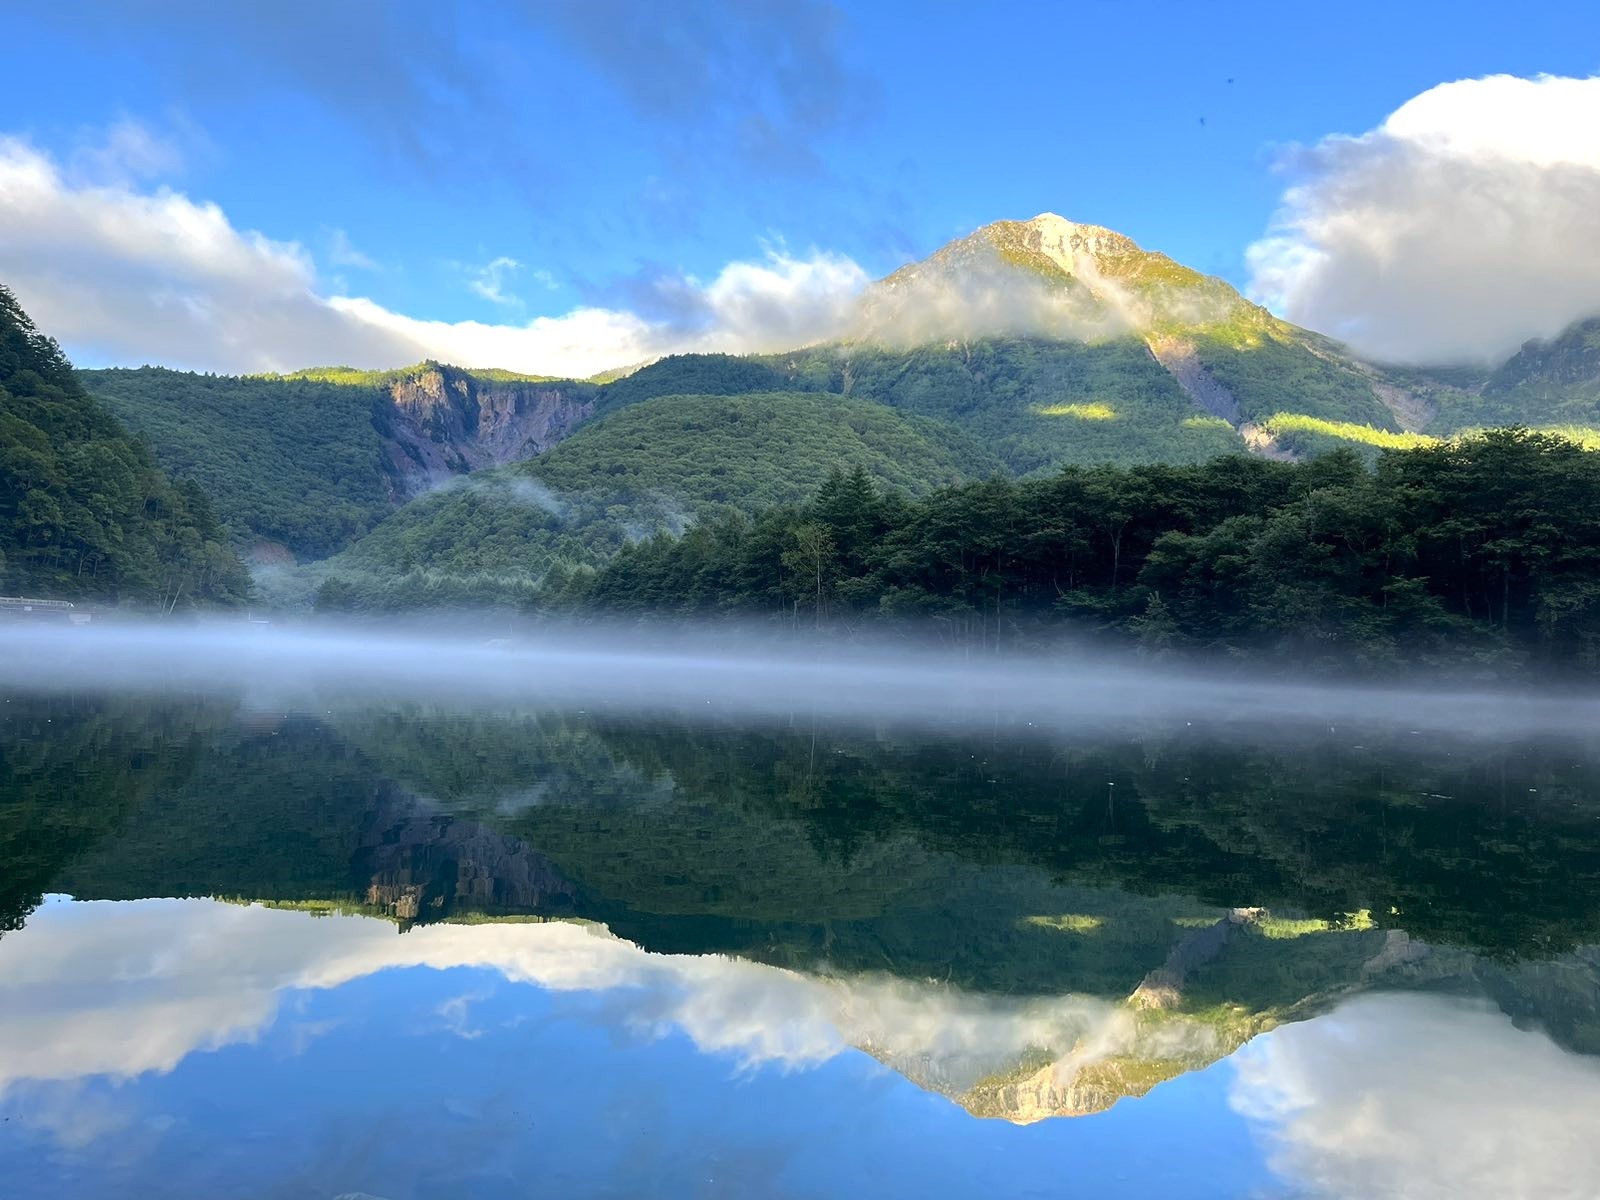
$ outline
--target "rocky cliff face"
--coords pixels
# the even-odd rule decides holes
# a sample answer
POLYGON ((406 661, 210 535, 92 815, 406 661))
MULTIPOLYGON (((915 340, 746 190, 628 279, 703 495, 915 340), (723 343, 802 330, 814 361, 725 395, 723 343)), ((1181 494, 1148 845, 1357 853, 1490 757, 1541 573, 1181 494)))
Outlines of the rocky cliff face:
POLYGON ((381 417, 396 501, 401 503, 462 473, 531 457, 560 441, 593 412, 594 387, 569 381, 545 382, 472 373, 429 362, 386 385, 392 408, 381 417))
POLYGON ((403 927, 417 921, 437 920, 461 913, 530 913, 571 908, 576 888, 552 861, 515 838, 436 809, 398 786, 385 782, 378 786, 363 824, 362 845, 351 865, 356 877, 368 879, 366 904, 399 920, 403 927))

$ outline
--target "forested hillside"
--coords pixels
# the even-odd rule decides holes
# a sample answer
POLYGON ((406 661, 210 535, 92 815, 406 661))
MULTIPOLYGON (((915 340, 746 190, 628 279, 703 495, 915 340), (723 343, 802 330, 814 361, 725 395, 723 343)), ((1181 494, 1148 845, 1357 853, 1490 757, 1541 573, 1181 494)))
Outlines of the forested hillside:
POLYGON ((238 377, 201 375, 149 367, 82 372, 84 383, 133 429, 148 439, 164 469, 202 482, 242 547, 258 541, 279 544, 300 560, 335 554, 407 500, 459 474, 534 454, 563 437, 588 415, 593 386, 555 383, 498 371, 469 372, 431 362, 395 371, 371 372, 331 369, 290 376, 238 377))
MULTIPOLYGON (((675 355, 602 387, 427 364, 394 372, 314 371, 283 377, 206 376, 154 368, 82 372, 85 383, 133 429, 148 438, 167 472, 200 481, 245 549, 255 540, 280 544, 302 562, 329 556, 358 540, 404 502, 467 472, 531 458, 557 445, 588 421, 661 397, 825 392, 880 404, 942 427, 939 439, 983 446, 986 474, 997 467, 1020 476, 1069 464, 1195 463, 1242 448, 1238 405, 1206 412, 1138 337, 1086 343, 1036 337, 1005 336, 902 349, 866 344, 840 344, 762 358, 675 355)), ((1218 370, 1255 411, 1332 412, 1393 427, 1364 384, 1329 366, 1319 379, 1316 360, 1273 345, 1235 354, 1218 370), (1358 391, 1335 404, 1333 385, 1358 391)), ((719 500, 749 506, 771 501, 759 486, 740 494, 730 481, 719 500)), ((913 490, 947 481, 936 474, 894 481, 913 490)), ((595 481, 568 470, 561 485, 592 490, 595 481)), ((815 414, 797 409, 794 421, 808 424, 815 414)), ((1369 426, 1352 423, 1352 438, 1366 436, 1369 426)))
POLYGON ((991 337, 954 345, 940 344, 898 350, 872 345, 823 346, 766 359, 811 387, 845 394, 948 423, 989 447, 1013 473, 1024 474, 1074 463, 1198 462, 1243 446, 1233 430, 1197 407, 1141 341, 1126 339, 1089 344, 1032 337, 991 337))
POLYGON ((1460 397, 1441 412, 1440 427, 1445 429, 1514 423, 1551 426, 1600 427, 1600 317, 1576 322, 1553 340, 1530 342, 1490 374, 1474 392, 1460 397))
POLYGON ((166 470, 195 478, 216 498, 220 515, 239 535, 280 542, 295 553, 315 558, 335 551, 370 528, 394 507, 379 429, 387 397, 377 389, 311 380, 211 376, 147 367, 82 372, 85 384, 132 428, 149 440, 166 470))
POLYGON ((0 285, 0 591, 59 597, 89 597, 114 602, 128 601, 168 610, 206 604, 235 604, 245 600, 250 582, 203 490, 190 479, 174 485, 155 466, 148 453, 102 405, 86 394, 56 342, 35 328, 10 291, 0 285))
MULTIPOLYGON (((285 376, 236 378, 151 369, 85 372, 85 381, 152 449, 168 472, 200 481, 243 548, 304 561, 327 557, 358 540, 394 509, 456 476, 541 455, 591 421, 659 397, 829 392, 946 423, 945 439, 963 436, 983 446, 1006 471, 1023 476, 1073 464, 1197 463, 1247 446, 1267 453, 1298 453, 1306 438, 1279 443, 1283 417, 1338 423, 1334 443, 1419 428, 1433 418, 1438 381, 1417 373, 1400 380, 1354 361, 1334 344, 1272 317, 1224 283, 1142 249, 1118 233, 1045 215, 1028 222, 998 221, 869 288, 853 326, 833 343, 755 358, 703 353, 672 356, 600 384, 425 362, 396 370, 312 369, 285 376)), ((721 500, 750 507, 771 499, 758 489, 735 495, 731 486, 721 500)), ((943 481, 937 474, 899 483, 915 488, 943 481)))
POLYGON ((1561 438, 1510 428, 1416 450, 1384 452, 1371 469, 1347 451, 1295 465, 1234 456, 1198 467, 1070 468, 1051 478, 1018 482, 1002 478, 943 490, 911 504, 882 492, 864 475, 836 476, 810 503, 717 522, 624 548, 598 575, 571 579, 567 601, 585 611, 695 615, 734 613, 826 627, 905 617, 969 645, 1022 645, 1048 626, 1063 624, 1157 652, 1191 649, 1284 656, 1301 663, 1477 663, 1503 669, 1527 662, 1591 669, 1600 662, 1600 458, 1561 438))
POLYGON ((662 529, 677 531, 717 513, 801 502, 838 467, 857 468, 887 488, 913 495, 1001 471, 1000 460, 948 425, 831 394, 757 393, 740 396, 661 396, 619 409, 540 457, 499 471, 487 472, 410 504, 326 567, 337 577, 322 590, 323 606, 367 608, 527 599, 547 572, 602 563, 624 545, 662 529))

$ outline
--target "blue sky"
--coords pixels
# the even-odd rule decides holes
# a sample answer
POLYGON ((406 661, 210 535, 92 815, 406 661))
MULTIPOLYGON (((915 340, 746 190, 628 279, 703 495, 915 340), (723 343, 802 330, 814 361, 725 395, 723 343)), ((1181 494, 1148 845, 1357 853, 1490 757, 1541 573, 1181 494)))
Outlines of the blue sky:
MULTIPOLYGON (((587 308, 692 331, 711 321, 702 292, 730 263, 841 262, 802 287, 853 287, 986 222, 1049 211, 1110 227, 1271 300, 1249 248, 1267 235, 1309 147, 1379 129, 1389 114, 1440 84, 1492 75, 1590 77, 1600 65, 1600 11, 1591 3, 1498 4, 1344 3, 1335 12, 1267 4, 908 3, 572 0, 501 4, 309 0, 231 6, 198 0, 11 0, 7 7, 8 70, 0 79, 0 134, 52 165, 62 189, 116 188, 134 198, 175 194, 218 211, 232 234, 295 249, 312 295, 355 297, 409 320, 513 327, 587 308)), ((115 305, 183 292, 154 282, 146 262, 128 300, 63 296, 65 268, 49 269, 0 232, 0 271, 42 320, 58 316, 67 348, 92 361, 129 361, 139 334, 115 305)), ((301 319, 259 311, 215 331, 243 368, 284 357, 293 347, 254 345, 239 329, 301 319)), ((1279 305, 1350 335, 1375 320, 1357 305, 1295 300, 1299 279, 1279 305)), ((391 342, 302 335, 310 362, 323 351, 382 358, 391 342)), ((187 342, 151 337, 150 353, 183 360, 187 342)), ((230 352, 196 349, 194 365, 229 366, 230 352)), ((472 342, 463 352, 502 357, 516 352, 472 342)), ((1568 157, 1600 170, 1586 142, 1568 157)), ((407 326, 402 336, 421 346, 432 334, 407 326)))

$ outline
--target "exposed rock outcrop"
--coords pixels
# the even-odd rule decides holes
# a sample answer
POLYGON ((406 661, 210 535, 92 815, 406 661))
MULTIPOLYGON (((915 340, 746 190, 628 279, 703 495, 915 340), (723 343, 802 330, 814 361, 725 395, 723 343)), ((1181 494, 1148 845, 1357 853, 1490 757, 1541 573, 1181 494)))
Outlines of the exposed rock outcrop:
POLYGON ((1238 429, 1242 419, 1240 407, 1232 393, 1208 372, 1200 359, 1194 341, 1170 335, 1150 335, 1146 340, 1153 356, 1174 378, 1197 406, 1207 414, 1223 419, 1238 429))
POLYGON ((501 380, 429 362, 386 385, 392 404, 384 433, 396 502, 402 502, 466 472, 496 466, 537 455, 568 436, 593 411, 593 387, 566 381, 547 382, 512 378, 501 380))

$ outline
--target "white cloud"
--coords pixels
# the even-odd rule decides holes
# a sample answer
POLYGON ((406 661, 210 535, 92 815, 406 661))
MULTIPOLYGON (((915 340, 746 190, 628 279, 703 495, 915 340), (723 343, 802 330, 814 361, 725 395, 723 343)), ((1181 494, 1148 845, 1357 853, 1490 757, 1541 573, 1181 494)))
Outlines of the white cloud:
POLYGON ((1279 1029, 1251 1043, 1236 1055, 1232 1105, 1256 1124, 1266 1141, 1272 1168, 1285 1179, 1291 1195, 1361 1200, 1553 1200, 1593 1196, 1600 1177, 1600 1062, 1565 1052, 1542 1033, 1518 1030, 1504 1013, 1441 996, 1386 995, 1358 998, 1328 1016, 1279 1029))
POLYGON ((84 182, 26 141, 0 137, 0 280, 13 288, 38 325, 80 357, 96 364, 148 362, 222 372, 274 371, 329 364, 392 368, 427 356, 461 365, 579 376, 689 350, 749 352, 784 349, 837 334, 868 277, 849 259, 818 252, 804 258, 769 250, 762 261, 730 263, 711 281, 675 280, 689 288, 688 305, 665 317, 646 317, 625 310, 589 307, 515 324, 431 321, 394 312, 368 298, 327 295, 305 248, 234 227, 222 209, 165 187, 143 189, 126 178, 84 182))
POLYGON ((69 180, 51 159, 21 141, 0 139, 0 280, 12 287, 37 324, 73 349, 102 361, 143 362, 250 371, 354 360, 398 364, 416 356, 403 341, 346 320, 315 293, 313 263, 301 247, 236 229, 217 205, 197 203, 172 190, 141 191, 124 182, 80 185, 69 180))
POLYGON ((495 304, 510 306, 520 306, 522 302, 517 296, 504 292, 506 277, 520 270, 522 264, 509 256, 500 256, 493 259, 477 270, 476 276, 469 285, 472 291, 495 304))
POLYGON ((1332 136, 1295 157, 1299 180, 1286 193, 1271 233, 1249 249, 1253 293, 1289 319, 1344 340, 1374 358, 1405 362, 1492 361, 1505 357, 1527 338, 1552 336, 1572 321, 1600 310, 1600 78, 1501 76, 1442 84, 1405 103, 1377 129, 1360 136, 1332 136))

